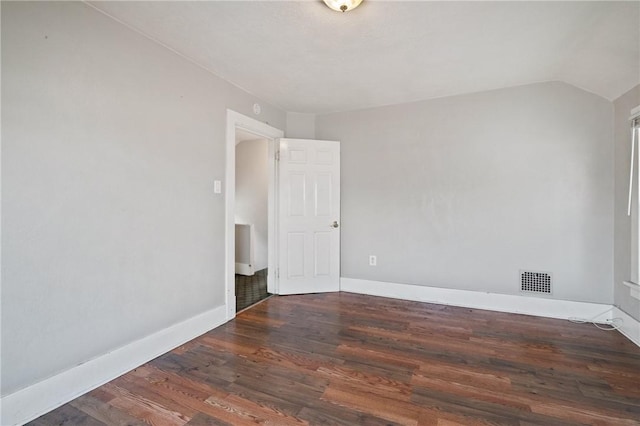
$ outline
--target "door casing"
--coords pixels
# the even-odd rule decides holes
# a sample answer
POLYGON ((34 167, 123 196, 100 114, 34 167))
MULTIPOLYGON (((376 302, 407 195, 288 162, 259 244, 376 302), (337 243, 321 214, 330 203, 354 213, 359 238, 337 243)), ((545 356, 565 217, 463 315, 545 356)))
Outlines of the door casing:
POLYGON ((277 180, 276 153, 278 148, 276 140, 284 137, 284 132, 267 124, 229 109, 227 109, 226 138, 225 179, 225 292, 226 313, 227 320, 233 319, 236 313, 235 292, 235 209, 236 129, 240 128, 255 134, 268 140, 269 176, 268 237, 268 291, 277 294, 277 281, 275 277, 278 256, 277 249, 277 203, 276 196, 277 180))

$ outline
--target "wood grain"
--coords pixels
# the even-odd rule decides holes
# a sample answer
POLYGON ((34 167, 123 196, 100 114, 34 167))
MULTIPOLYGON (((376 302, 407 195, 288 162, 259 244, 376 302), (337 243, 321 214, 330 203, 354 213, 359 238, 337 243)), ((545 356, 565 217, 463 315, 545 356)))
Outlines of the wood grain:
POLYGON ((236 319, 168 353, 33 421, 33 425, 276 425, 532 425, 640 425, 640 349, 617 332, 605 332, 587 324, 576 324, 566 321, 342 293, 273 297, 239 314, 236 319))

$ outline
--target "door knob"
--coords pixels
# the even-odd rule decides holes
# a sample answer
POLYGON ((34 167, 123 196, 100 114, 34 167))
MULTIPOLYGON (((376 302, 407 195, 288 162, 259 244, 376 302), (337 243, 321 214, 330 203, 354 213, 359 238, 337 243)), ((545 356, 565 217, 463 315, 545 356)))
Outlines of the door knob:
POLYGON ((330 227, 334 228, 338 228, 339 226, 338 222, 336 221, 334 221, 330 227))

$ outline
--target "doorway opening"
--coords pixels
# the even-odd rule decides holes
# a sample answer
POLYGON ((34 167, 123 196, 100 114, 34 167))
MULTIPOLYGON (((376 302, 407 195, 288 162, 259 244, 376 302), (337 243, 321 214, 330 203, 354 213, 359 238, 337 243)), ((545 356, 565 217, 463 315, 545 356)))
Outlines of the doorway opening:
POLYGON ((284 132, 269 125, 231 110, 227 110, 225 191, 225 279, 227 320, 235 317, 236 312, 262 299, 268 293, 277 294, 276 266, 278 257, 276 241, 276 189, 277 185, 276 163, 277 139, 284 137, 284 132), (266 196, 264 190, 265 185, 267 189, 266 196))
POLYGON ((237 127, 236 131, 235 198, 235 277, 236 313, 270 296, 267 290, 268 264, 268 216, 269 172, 268 139, 237 127))

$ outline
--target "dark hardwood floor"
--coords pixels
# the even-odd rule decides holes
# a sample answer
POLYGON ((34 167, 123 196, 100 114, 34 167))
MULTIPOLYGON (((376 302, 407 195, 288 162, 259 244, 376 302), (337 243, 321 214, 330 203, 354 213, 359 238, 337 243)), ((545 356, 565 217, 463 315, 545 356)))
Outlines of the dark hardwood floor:
POLYGON ((267 269, 264 269, 256 272, 253 276, 235 275, 236 305, 236 312, 238 312, 270 296, 270 295, 267 291, 267 269))
POLYGON ((273 297, 239 314, 237 318, 32 422, 36 425, 108 425, 143 424, 165 425, 324 424, 357 425, 566 425, 571 424, 610 425, 640 425, 640 349, 617 332, 601 331, 591 325, 558 320, 341 293, 298 296, 273 297))

